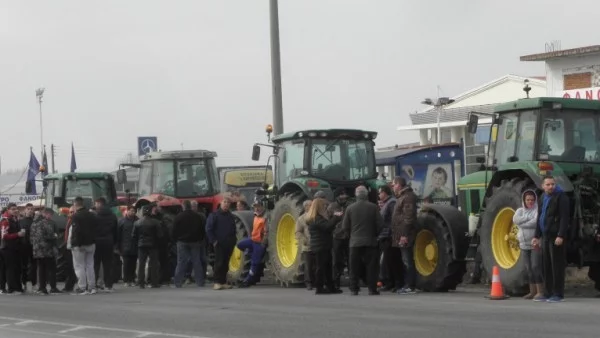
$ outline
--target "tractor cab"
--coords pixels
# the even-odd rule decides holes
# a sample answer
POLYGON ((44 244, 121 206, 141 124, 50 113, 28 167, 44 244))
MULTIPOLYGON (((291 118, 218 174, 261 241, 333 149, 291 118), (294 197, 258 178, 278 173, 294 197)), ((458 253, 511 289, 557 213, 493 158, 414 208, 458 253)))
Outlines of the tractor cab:
MULTIPOLYGON (((160 207, 179 209, 181 204, 181 200, 196 200, 207 213, 215 210, 219 202, 216 196, 220 194, 219 181, 215 162, 216 152, 204 150, 190 150, 188 151, 163 151, 149 153, 140 159, 139 170, 138 192, 140 197, 135 204, 138 208, 145 204, 156 202, 160 207)), ((120 169, 117 175, 120 183, 126 182, 126 173, 124 169, 120 169)))
MULTIPOLYGON (((375 140, 377 136, 377 132, 347 129, 330 129, 326 130, 308 130, 286 133, 269 138, 272 144, 256 144, 253 149, 253 160, 260 160, 260 145, 272 147, 276 173, 274 183, 280 194, 290 193, 299 187, 310 197, 318 191, 323 191, 332 196, 332 191, 338 187, 344 187, 349 195, 353 195, 355 187, 362 184, 369 187, 368 182, 376 181, 378 176, 375 164, 375 140)), ((271 128, 269 124, 267 131, 269 137, 271 128)))

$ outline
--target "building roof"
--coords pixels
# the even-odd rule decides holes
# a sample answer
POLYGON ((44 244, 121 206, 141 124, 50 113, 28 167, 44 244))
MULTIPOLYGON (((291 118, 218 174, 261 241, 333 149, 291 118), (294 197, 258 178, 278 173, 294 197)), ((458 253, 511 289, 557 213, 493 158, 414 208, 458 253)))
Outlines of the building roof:
MULTIPOLYGON (((477 112, 490 114, 493 113, 494 109, 497 104, 487 104, 485 105, 472 106, 453 108, 444 108, 440 118, 440 123, 464 121, 468 120, 469 113, 473 112, 477 112)), ((419 125, 437 123, 438 111, 428 111, 425 112, 409 114, 411 121, 413 125, 419 125)))
POLYGON ((596 54, 600 54, 600 45, 591 45, 593 46, 582 47, 570 49, 541 53, 526 55, 520 57, 520 61, 544 61, 557 58, 565 57, 578 56, 582 56, 596 54))

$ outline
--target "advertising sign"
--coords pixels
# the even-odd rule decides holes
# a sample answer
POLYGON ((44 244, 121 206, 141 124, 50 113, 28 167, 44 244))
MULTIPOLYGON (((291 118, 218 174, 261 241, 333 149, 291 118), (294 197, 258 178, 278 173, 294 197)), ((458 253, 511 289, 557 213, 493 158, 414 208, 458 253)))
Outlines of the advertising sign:
POLYGON ((451 204, 454 198, 454 179, 450 163, 441 163, 437 164, 422 164, 402 165, 401 168, 400 176, 405 178, 407 182, 412 188, 420 200, 427 198, 433 203, 438 204, 451 204))
POLYGON ((0 207, 5 207, 10 203, 15 203, 18 205, 29 202, 35 201, 41 198, 41 195, 33 195, 17 194, 13 194, 11 195, 0 195, 0 207))
POLYGON ((588 99, 586 100, 600 100, 600 87, 593 87, 589 88, 585 88, 563 91, 562 92, 562 97, 565 98, 588 99))

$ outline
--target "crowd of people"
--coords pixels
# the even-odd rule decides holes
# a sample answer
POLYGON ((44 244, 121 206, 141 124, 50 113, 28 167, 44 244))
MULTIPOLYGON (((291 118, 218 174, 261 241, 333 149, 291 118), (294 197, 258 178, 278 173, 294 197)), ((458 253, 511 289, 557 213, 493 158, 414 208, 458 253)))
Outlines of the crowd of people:
MULTIPOLYGON (((91 209, 85 207, 83 197, 74 198, 63 239, 59 234, 52 209, 46 208, 35 215, 30 203, 21 215, 15 203, 2 210, 0 253, 0 294, 17 294, 25 292, 29 281, 37 294, 61 293, 66 292, 79 295, 113 291, 113 285, 121 276, 126 287, 157 288, 172 281, 174 288, 181 288, 187 279, 200 287, 205 286, 207 267, 207 246, 214 248, 213 289, 222 290, 233 288, 227 281, 230 259, 235 247, 251 257, 250 271, 239 285, 246 288, 257 283, 263 272, 263 258, 267 244, 267 222, 264 205, 257 199, 251 206, 254 212, 253 230, 249 237, 238 242, 236 222, 232 212, 234 202, 237 210, 247 210, 251 208, 243 199, 237 200, 227 193, 217 210, 206 217, 195 201, 182 202, 183 211, 175 216, 172 222, 165 222, 160 209, 155 203, 144 206, 139 219, 135 207, 129 206, 123 218, 119 219, 107 206, 104 198, 98 198, 91 209), (64 263, 65 285, 63 291, 57 288, 57 258, 61 241, 65 242, 64 263), (175 262, 170 262, 169 249, 176 249, 175 262)), ((348 192, 341 188, 334 190, 334 201, 329 202, 322 193, 315 194, 314 199, 304 201, 303 210, 296 224, 296 235, 305 263, 305 283, 308 290, 315 290, 316 294, 342 294, 340 281, 346 267, 349 271, 351 295, 359 295, 361 279, 367 286, 369 295, 378 295, 384 290, 404 295, 416 293, 416 272, 413 254, 417 215, 417 196, 403 177, 394 177, 392 186, 379 187, 379 204, 368 201, 368 188, 360 186, 355 189, 356 202, 349 203, 348 192)), ((565 271, 565 238, 569 220, 569 200, 551 176, 543 179, 543 193, 539 198, 533 190, 524 191, 522 207, 516 211, 513 221, 519 227, 518 238, 526 263, 531 292, 524 297, 536 301, 561 302, 564 297, 565 271)))

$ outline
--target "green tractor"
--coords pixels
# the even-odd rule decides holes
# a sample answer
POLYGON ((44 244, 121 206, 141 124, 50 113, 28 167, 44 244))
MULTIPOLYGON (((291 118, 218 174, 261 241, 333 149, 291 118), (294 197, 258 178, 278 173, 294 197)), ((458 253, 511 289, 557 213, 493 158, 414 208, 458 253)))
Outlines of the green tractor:
POLYGON ((329 201, 333 201, 333 191, 338 187, 344 188, 351 197, 355 188, 360 185, 368 186, 371 200, 376 203, 378 187, 387 183, 378 179, 375 164, 375 139, 378 133, 366 131, 346 129, 308 130, 286 133, 270 137, 273 128, 269 124, 266 128, 269 144, 255 144, 253 148, 252 159, 258 162, 262 145, 273 149, 273 154, 268 159, 274 158, 275 174, 273 186, 268 190, 272 199, 269 208, 267 263, 277 282, 284 287, 296 286, 304 283, 304 264, 301 252, 295 237, 295 224, 302 211, 302 202, 312 197, 318 192, 323 192, 329 201))
MULTIPOLYGON (((54 219, 57 225, 58 235, 62 238, 66 226, 69 208, 71 207, 75 197, 80 196, 84 199, 84 203, 87 208, 92 208, 96 198, 104 197, 115 214, 119 217, 121 216, 121 210, 119 210, 116 199, 116 191, 114 178, 110 173, 100 172, 83 172, 81 173, 61 173, 49 174, 43 178, 43 191, 41 199, 44 201, 45 207, 54 209, 56 212, 54 219)), ((59 248, 59 255, 57 261, 57 278, 61 281, 65 279, 64 268, 64 255, 66 248, 66 244, 63 240, 59 248)))
MULTIPOLYGON (((543 176, 552 175, 570 198, 572 219, 567 244, 567 262, 579 267, 590 266, 589 277, 600 286, 600 244, 596 240, 600 219, 600 102, 580 99, 546 98, 527 98, 497 106, 493 115, 487 158, 477 158, 482 170, 463 177, 458 183, 460 204, 465 215, 470 215, 469 237, 471 241, 469 260, 479 251, 485 272, 490 276, 494 266, 498 266, 502 283, 507 293, 516 295, 525 292, 528 283, 524 260, 516 235, 518 230, 511 220, 517 208, 521 206, 522 193, 529 189, 540 192, 543 176)), ((476 133, 478 117, 471 114, 468 125, 469 133, 476 133)))

